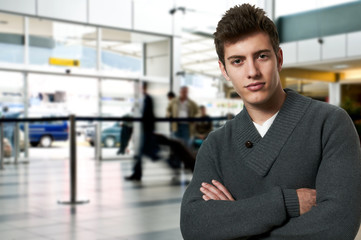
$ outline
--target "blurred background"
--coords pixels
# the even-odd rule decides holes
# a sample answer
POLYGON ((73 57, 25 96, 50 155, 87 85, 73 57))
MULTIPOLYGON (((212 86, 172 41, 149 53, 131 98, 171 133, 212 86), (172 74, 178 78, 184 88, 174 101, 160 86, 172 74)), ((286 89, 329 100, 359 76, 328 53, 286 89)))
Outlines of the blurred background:
MULTIPOLYGON (((105 239, 112 237, 119 239, 181 239, 178 227, 179 207, 182 194, 192 175, 183 168, 176 171, 163 162, 145 162, 145 180, 140 183, 123 182, 123 177, 131 171, 133 162, 132 158, 139 143, 139 124, 135 123, 133 134, 125 155, 116 154, 121 142, 122 120, 95 121, 92 117, 108 117, 140 116, 142 94, 139 86, 147 81, 149 94, 153 97, 155 115, 160 118, 165 117, 168 103, 167 94, 170 90, 178 96, 181 85, 189 88, 189 97, 199 105, 205 106, 208 117, 222 117, 233 116, 243 109, 243 103, 229 82, 225 81, 219 70, 212 35, 215 31, 217 23, 227 9, 235 5, 247 2, 264 9, 277 26, 284 55, 284 64, 281 77, 283 87, 293 89, 306 96, 343 107, 351 115, 357 129, 361 132, 361 0, 308 0, 298 1, 276 0, 225 1, 207 0, 61 0, 0 0, 0 107, 3 117, 30 118, 56 118, 74 115, 91 119, 76 122, 76 139, 80 192, 92 201, 82 208, 95 213, 83 219, 87 224, 80 224, 79 218, 74 217, 74 208, 57 205, 56 200, 69 195, 68 178, 70 136, 68 120, 53 120, 13 124, 13 132, 17 136, 16 143, 11 144, 9 139, 4 139, 4 166, 0 172, 0 204, 12 210, 0 210, 0 220, 5 226, 0 231, 13 237, 25 232, 49 239, 44 229, 62 229, 57 237, 63 239, 88 237, 96 239, 105 239), (132 216, 146 215, 147 220, 160 211, 159 221, 155 220, 152 224, 132 216), (99 209, 113 209, 104 217, 99 209), (94 227, 104 223, 104 228, 94 233, 94 227), (62 211, 66 212, 65 218, 56 214, 62 211), (38 215, 42 205, 45 209, 44 214, 38 215), (124 227, 114 226, 111 221, 115 221, 124 227)), ((170 122, 156 122, 156 132, 170 137, 170 122)), ((214 120, 212 124, 212 130, 223 125, 223 120, 214 120)), ((169 153, 169 149, 163 148, 164 159, 169 153)))

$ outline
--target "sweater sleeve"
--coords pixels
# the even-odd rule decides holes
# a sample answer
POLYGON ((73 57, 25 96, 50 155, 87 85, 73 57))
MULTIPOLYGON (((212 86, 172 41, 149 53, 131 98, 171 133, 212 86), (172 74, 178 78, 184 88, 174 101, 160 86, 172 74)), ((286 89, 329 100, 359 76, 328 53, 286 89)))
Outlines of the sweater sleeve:
POLYGON ((239 238, 243 239, 268 232, 276 226, 281 226, 286 221, 287 217, 283 192, 281 188, 277 187, 271 189, 267 192, 247 199, 232 201, 203 201, 200 189, 202 182, 210 182, 213 178, 223 183, 221 172, 213 158, 212 149, 206 140, 202 145, 198 153, 193 178, 184 195, 181 208, 181 228, 182 234, 185 240, 192 239, 232 239, 239 238))
POLYGON ((332 115, 328 117, 323 127, 323 131, 322 142, 323 146, 322 159, 317 175, 316 184, 317 198, 317 205, 308 212, 300 217, 292 218, 284 225, 273 230, 267 239, 280 239, 305 240, 307 239, 320 240, 326 239, 331 240, 349 240, 354 239, 359 229, 361 212, 361 159, 359 139, 352 122, 346 112, 341 109, 332 112, 332 115))

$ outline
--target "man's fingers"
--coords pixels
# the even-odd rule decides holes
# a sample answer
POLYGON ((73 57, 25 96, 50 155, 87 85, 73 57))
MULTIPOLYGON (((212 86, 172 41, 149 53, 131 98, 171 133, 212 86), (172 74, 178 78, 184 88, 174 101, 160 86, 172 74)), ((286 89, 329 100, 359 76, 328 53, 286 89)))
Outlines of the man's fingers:
POLYGON ((202 193, 203 193, 209 197, 214 200, 226 200, 226 196, 219 190, 214 186, 211 184, 206 183, 202 183, 202 187, 201 189, 202 193))
POLYGON ((221 191, 211 184, 206 183, 202 183, 203 190, 202 192, 213 199, 214 200, 227 200, 227 198, 223 193, 222 191, 221 191))
POLYGON ((223 193, 227 198, 229 200, 234 201, 234 199, 227 189, 226 188, 226 187, 219 182, 215 180, 212 180, 212 182, 219 190, 223 192, 223 193))
POLYGON ((214 189, 213 191, 209 190, 212 189, 213 186, 212 186, 208 184, 206 185, 207 184, 202 184, 202 187, 200 189, 201 192, 208 197, 213 200, 221 200, 221 198, 218 194, 214 192, 214 189))
POLYGON ((212 199, 207 196, 207 195, 203 195, 202 198, 206 201, 210 200, 212 199))
POLYGON ((206 183, 202 183, 202 188, 201 186, 200 190, 204 195, 203 199, 207 200, 204 198, 206 197, 208 201, 209 200, 211 199, 214 200, 227 200, 234 201, 233 197, 232 196, 229 192, 220 182, 213 180, 212 183, 216 186, 214 186, 211 184, 206 183))

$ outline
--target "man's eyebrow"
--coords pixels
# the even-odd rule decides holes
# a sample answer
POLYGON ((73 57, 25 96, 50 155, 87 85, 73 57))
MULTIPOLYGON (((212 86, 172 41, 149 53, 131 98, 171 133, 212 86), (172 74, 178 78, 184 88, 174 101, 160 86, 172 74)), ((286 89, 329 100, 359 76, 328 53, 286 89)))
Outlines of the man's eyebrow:
POLYGON ((228 56, 227 60, 238 58, 244 58, 244 56, 240 55, 233 55, 229 57, 228 56))
MULTIPOLYGON (((258 55, 262 53, 270 53, 273 51, 269 49, 262 49, 260 50, 255 52, 253 55, 258 55)), ((227 60, 238 58, 244 58, 244 56, 242 55, 233 55, 229 57, 228 56, 227 60)))
POLYGON ((255 53, 254 54, 254 55, 258 55, 262 53, 270 53, 273 51, 269 49, 262 49, 264 50, 260 50, 255 53))

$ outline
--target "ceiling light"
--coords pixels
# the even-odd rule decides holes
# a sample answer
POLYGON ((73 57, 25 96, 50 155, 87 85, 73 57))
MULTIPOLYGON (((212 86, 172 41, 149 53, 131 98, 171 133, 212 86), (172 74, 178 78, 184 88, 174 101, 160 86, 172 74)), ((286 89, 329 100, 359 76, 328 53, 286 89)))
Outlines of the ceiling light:
POLYGON ((339 65, 334 65, 333 68, 336 69, 344 69, 350 67, 349 65, 345 64, 337 64, 339 65))

